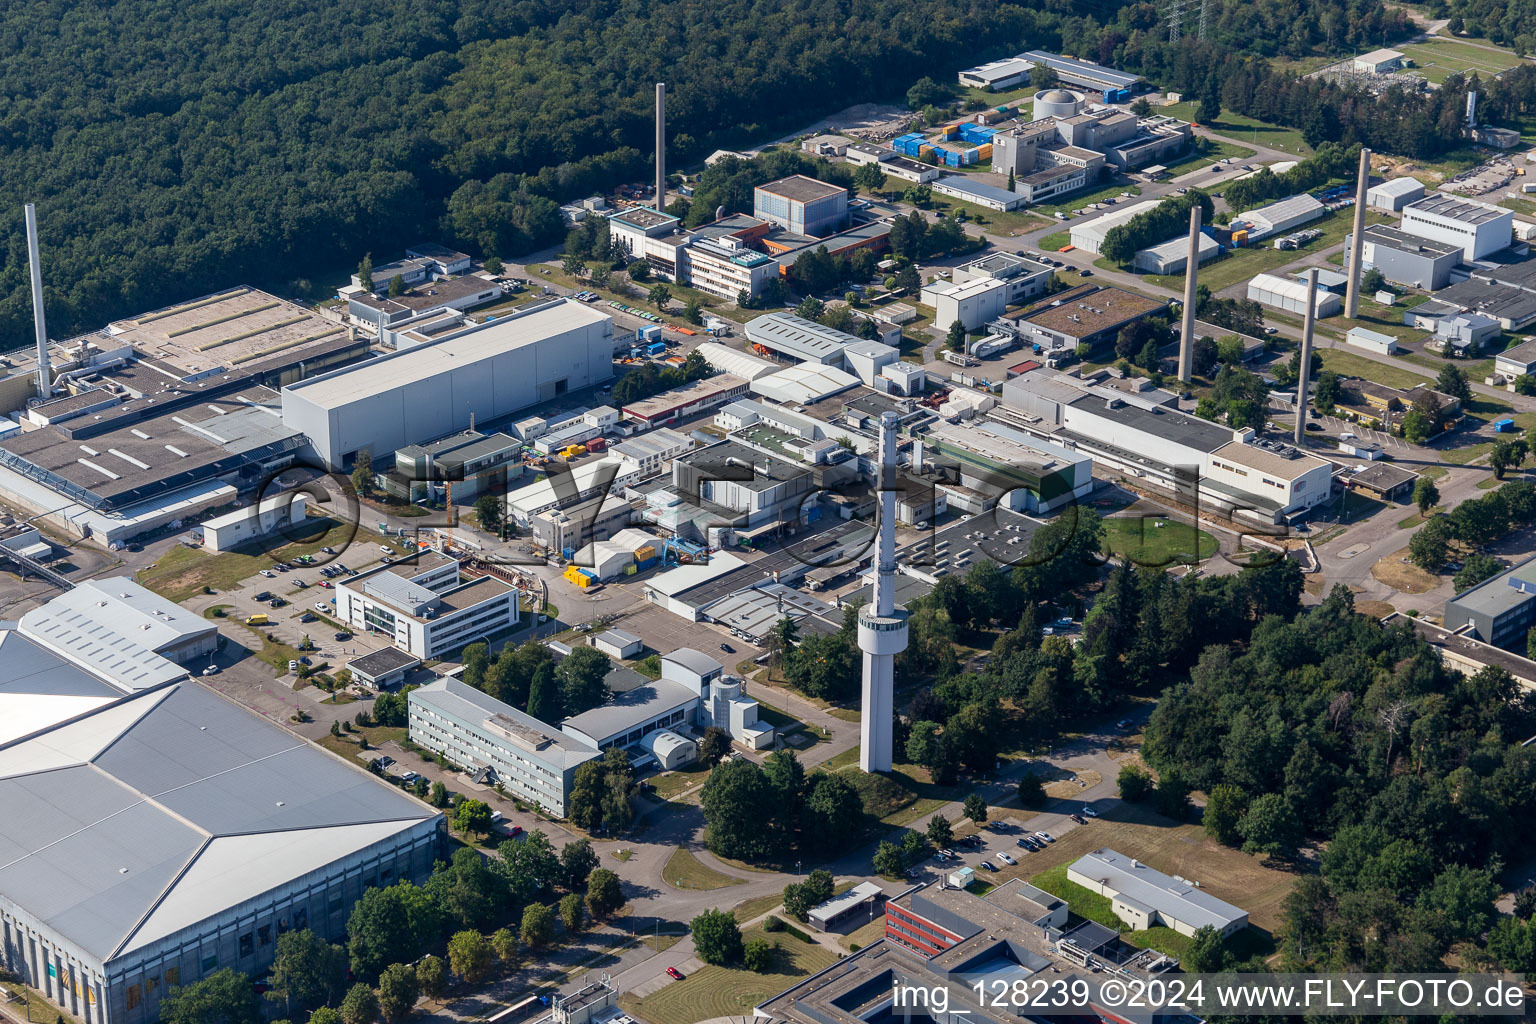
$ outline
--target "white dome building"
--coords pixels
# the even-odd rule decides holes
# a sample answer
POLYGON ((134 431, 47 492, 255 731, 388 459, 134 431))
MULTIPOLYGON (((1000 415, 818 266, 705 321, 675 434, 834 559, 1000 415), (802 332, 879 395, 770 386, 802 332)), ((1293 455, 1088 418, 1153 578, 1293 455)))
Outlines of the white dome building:
POLYGON ((1086 101, 1085 95, 1060 88, 1052 88, 1036 93, 1033 102, 1033 118, 1038 120, 1053 116, 1065 118, 1073 116, 1083 111, 1086 101))

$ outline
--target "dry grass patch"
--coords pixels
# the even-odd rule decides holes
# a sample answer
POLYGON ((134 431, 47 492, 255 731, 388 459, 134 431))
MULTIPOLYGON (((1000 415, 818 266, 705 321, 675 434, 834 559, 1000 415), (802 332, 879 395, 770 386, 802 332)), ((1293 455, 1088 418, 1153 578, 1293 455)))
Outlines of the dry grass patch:
POLYGON ((1373 566, 1371 571, 1374 578, 1403 593, 1414 594, 1426 593, 1439 585, 1440 581, 1438 577, 1423 570, 1407 561, 1409 548, 1405 547, 1384 557, 1373 566))

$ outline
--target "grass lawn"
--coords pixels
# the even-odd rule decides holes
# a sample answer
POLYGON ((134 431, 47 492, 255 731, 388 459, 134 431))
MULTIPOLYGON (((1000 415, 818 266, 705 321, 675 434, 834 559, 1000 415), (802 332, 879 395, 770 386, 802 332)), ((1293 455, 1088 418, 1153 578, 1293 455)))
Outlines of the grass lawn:
POLYGON ((993 109, 1007 105, 1014 104, 1023 99, 1033 97, 1037 90, 1032 86, 1025 85, 1011 90, 993 91, 976 88, 966 88, 961 91, 962 100, 968 107, 970 100, 978 101, 993 109))
POLYGON ((739 924, 744 924, 773 910, 782 903, 782 894, 771 894, 742 901, 733 907, 732 912, 739 924))
POLYGON ((1159 567, 1175 563, 1191 563, 1214 555, 1218 549, 1217 539, 1211 534, 1179 521, 1160 516, 1150 517, 1114 517, 1104 521, 1106 546, 1112 554, 1131 559, 1136 564, 1159 567))
POLYGON ((856 951, 884 937, 885 919, 883 914, 853 932, 839 938, 839 943, 851 951, 856 951))
MULTIPOLYGON (((1199 272, 1199 282, 1215 293, 1233 285, 1246 282, 1259 273, 1273 273, 1313 252, 1341 243, 1352 227, 1352 214, 1332 213, 1303 227, 1320 229, 1323 236, 1295 250, 1276 250, 1270 245, 1261 244, 1234 250, 1202 265, 1199 272)), ((1146 280, 1171 288, 1183 288, 1184 274, 1172 275, 1148 275, 1146 280)), ((1367 214, 1367 224, 1380 223, 1386 219, 1382 214, 1372 211, 1367 214)))
POLYGON ((404 727, 385 727, 381 726, 355 727, 352 732, 343 732, 341 738, 327 734, 316 741, 320 746, 356 763, 360 763, 356 759, 361 749, 357 741, 358 737, 366 739, 372 749, 389 742, 398 742, 406 738, 408 730, 404 727))
POLYGON ((690 1024, 715 1018, 749 1016, 755 1006, 836 962, 836 954, 818 945, 807 944, 784 933, 769 934, 757 929, 749 929, 742 937, 747 940, 761 938, 776 946, 770 968, 760 973, 738 968, 706 966, 696 971, 684 981, 671 983, 642 999, 627 995, 620 997, 620 1006, 653 1024, 690 1024))
POLYGON ((1058 251, 1063 247, 1071 244, 1069 231, 1061 231, 1042 236, 1039 240, 1039 249, 1042 253, 1058 251))
POLYGON ((990 233, 1010 236, 1022 234, 1035 230, 1045 225, 1047 220, 1024 209, 1002 212, 993 210, 956 199, 952 197, 935 194, 932 203, 934 210, 947 213, 954 211, 964 211, 970 220, 985 227, 990 233))
MULTIPOLYGON (((626 283, 633 292, 624 296, 609 287, 596 287, 588 279, 579 280, 565 273, 561 265, 557 263, 529 264, 530 279, 535 283, 548 282, 579 290, 593 291, 600 295, 603 302, 615 300, 632 307, 656 313, 670 324, 688 326, 682 315, 683 308, 691 299, 698 299, 705 309, 718 316, 738 322, 743 322, 758 314, 751 310, 740 310, 718 297, 675 282, 652 279, 642 282, 632 282, 624 271, 613 272, 609 281, 626 283), (650 289, 658 283, 665 284, 672 297, 671 301, 665 311, 650 303, 646 296, 650 289)), ((601 303, 592 303, 606 311, 610 309, 601 303)))
POLYGON ((1117 930, 1124 929, 1124 923, 1115 915, 1109 898, 1091 891, 1067 879, 1067 864, 1063 863, 1041 872, 1030 879, 1031 884, 1068 902, 1070 913, 1080 918, 1093 921, 1117 930))
POLYGON ((1381 363, 1363 356, 1337 349, 1320 349, 1320 354, 1325 368, 1343 375, 1364 378, 1394 388, 1410 389, 1420 384, 1432 385, 1433 381, 1424 375, 1405 368, 1401 369, 1389 364, 1381 363))
MULTIPOLYGON (((1311 155, 1313 151, 1304 141, 1299 130, 1279 126, 1230 112, 1225 111, 1216 123, 1200 125, 1210 131, 1235 139, 1269 147, 1302 157, 1311 155)), ((1157 112, 1193 122, 1200 123, 1197 115, 1198 103, 1192 101, 1160 107, 1157 112)))
MULTIPOLYGON (((348 542, 352 529, 347 525, 324 516, 311 516, 293 530, 294 541, 266 551, 252 546, 214 554, 204 549, 178 545, 166 551, 159 560, 138 573, 137 582, 179 604, 209 586, 217 591, 227 589, 277 562, 290 562, 300 555, 315 553, 325 545, 340 547, 348 542)), ((369 560, 378 557, 370 552, 386 539, 375 532, 358 527, 351 539, 353 549, 367 551, 369 560)))
POLYGON ((1201 150, 1167 166, 1167 177, 1175 177, 1227 158, 1242 160, 1255 155, 1255 150, 1206 137, 1200 137, 1206 143, 1201 150))
POLYGON ((1466 74, 1475 71, 1484 79, 1522 63, 1513 52, 1496 53, 1459 42, 1442 39, 1432 39, 1424 42, 1404 44, 1396 47, 1415 62, 1415 70, 1432 83, 1440 84, 1454 73, 1466 74))
POLYGON ((650 779, 653 788, 652 792, 663 801, 671 800, 683 791, 700 783, 709 775, 709 769, 698 762, 682 769, 661 774, 650 779))
POLYGON ((743 884, 743 880, 717 871, 704 865, 687 848, 679 847, 670 856, 663 869, 663 878, 669 884, 677 888, 700 890, 710 890, 743 884))
POLYGON ((1055 212, 1071 213, 1107 198, 1114 198, 1119 202, 1122 193, 1128 192, 1133 196, 1138 196, 1142 193, 1139 186, 1131 184, 1111 184, 1095 191, 1074 193, 1061 202, 1040 204, 1030 208, 1033 212, 1052 218, 1055 212))
POLYGON ((62 1021, 66 1024, 75 1024, 76 1018, 61 1012, 43 994, 20 983, 6 982, 0 985, 7 992, 21 996, 23 1001, 11 1005, 23 1009, 13 1009, 12 1013, 24 1013, 27 1021, 51 1022, 62 1021))

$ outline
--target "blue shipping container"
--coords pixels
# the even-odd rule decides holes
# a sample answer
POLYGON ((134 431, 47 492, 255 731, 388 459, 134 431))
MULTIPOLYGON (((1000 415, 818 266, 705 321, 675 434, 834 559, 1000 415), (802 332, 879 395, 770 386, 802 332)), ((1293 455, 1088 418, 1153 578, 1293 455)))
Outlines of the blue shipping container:
POLYGON ((653 356, 664 353, 667 347, 665 342, 656 342, 647 347, 647 355, 653 356))
POLYGON ((1495 431, 1500 433, 1514 431, 1515 425, 1513 418, 1504 418, 1495 421, 1493 427, 1495 431))

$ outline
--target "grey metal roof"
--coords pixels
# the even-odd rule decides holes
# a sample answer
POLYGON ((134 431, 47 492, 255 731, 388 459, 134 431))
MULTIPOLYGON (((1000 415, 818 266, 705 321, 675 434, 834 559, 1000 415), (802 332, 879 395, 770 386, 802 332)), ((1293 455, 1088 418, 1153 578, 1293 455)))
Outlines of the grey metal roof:
POLYGON ((845 347, 860 340, 854 336, 789 313, 770 313, 753 319, 746 324, 745 333, 750 340, 772 349, 804 359, 820 360, 840 354, 845 347))
POLYGON ((643 639, 635 634, 619 629, 614 628, 606 631, 598 637, 616 646, 623 647, 636 643, 643 643, 643 639))
POLYGON ((1482 203, 1441 193, 1432 193, 1424 198, 1408 205, 1404 211, 1414 211, 1433 216, 1441 217, 1472 225, 1479 225, 1503 217, 1512 217, 1512 213, 1482 203))
POLYGON ((5 668, 0 680, 0 701, 5 695, 26 694, 59 696, 119 698, 123 693, 17 632, 0 632, 0 662, 5 668))
POLYGON ((672 662, 699 676, 706 676, 713 672, 723 671, 723 664, 709 655, 695 649, 680 648, 662 656, 662 662, 672 662))
POLYGON ((569 734, 572 729, 601 743, 611 736, 631 730, 652 719, 699 699, 698 693, 685 685, 667 680, 655 680, 649 684, 613 697, 608 703, 562 721, 561 728, 569 734))
POLYGON ((381 676, 420 663, 421 659, 397 648, 389 647, 353 659, 346 664, 355 673, 361 673, 370 677, 381 676))
POLYGON ((0 805, 8 810, 0 829, 0 898, 17 905, 102 962, 152 937, 187 926, 289 882, 314 867, 286 857, 254 858, 217 884, 200 869, 202 853, 229 838, 237 846, 276 833, 304 832, 330 861, 391 833, 437 817, 431 809, 198 684, 187 681, 126 697, 85 716, 0 747, 0 805), (378 825, 350 847, 333 843, 338 826, 378 825), (190 907, 178 899, 183 886, 201 894, 190 907))
POLYGON ((598 755, 597 748, 529 715, 457 679, 445 678, 410 692, 409 702, 434 709, 446 716, 479 727, 488 717, 503 717, 519 727, 530 731, 549 744, 535 752, 542 761, 562 767, 574 767, 598 755))
POLYGON ((1072 863, 1069 870, 1099 881, 1118 894, 1155 910, 1166 917, 1196 928, 1209 924, 1219 931, 1235 921, 1246 918, 1247 912, 1185 882, 1176 879, 1115 851, 1105 848, 1088 854, 1072 863))
POLYGON ((1499 615, 1531 600, 1536 590, 1536 558, 1529 558, 1500 574, 1472 588, 1454 596, 1446 602, 1448 609, 1452 604, 1471 613, 1479 613, 1495 618, 1499 615))

